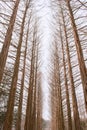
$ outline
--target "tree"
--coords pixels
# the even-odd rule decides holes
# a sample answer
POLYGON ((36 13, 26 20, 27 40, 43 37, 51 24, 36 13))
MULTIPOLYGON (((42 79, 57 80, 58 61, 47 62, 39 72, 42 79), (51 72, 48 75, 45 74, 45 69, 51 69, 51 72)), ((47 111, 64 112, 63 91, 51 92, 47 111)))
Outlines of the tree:
POLYGON ((23 67, 22 73, 21 86, 20 95, 19 99, 18 112, 18 117, 16 126, 16 130, 21 130, 21 125, 22 111, 23 97, 24 86, 25 74, 26 60, 27 52, 28 42, 29 32, 30 18, 29 19, 27 31, 26 38, 25 49, 24 54, 23 67))
POLYGON ((0 84, 3 76, 4 69, 6 62, 7 57, 8 55, 9 47, 11 43, 11 40, 13 29, 15 22, 16 17, 19 4, 20 0, 16 0, 12 15, 10 19, 9 25, 7 30, 3 45, 2 50, 0 54, 0 84))
POLYGON ((58 47, 56 41, 54 45, 54 49, 53 58, 54 58, 53 63, 53 68, 54 66, 53 71, 53 73, 54 77, 53 75, 54 79, 53 78, 54 85, 51 87, 55 87, 53 89, 53 93, 55 94, 51 94, 55 96, 54 100, 55 101, 51 102, 55 104, 53 105, 51 106, 55 107, 53 106, 55 105, 56 109, 55 108, 56 118, 55 116, 56 120, 55 118, 56 122, 56 128, 54 129, 59 129, 64 130, 64 121, 63 112, 62 99, 62 95, 61 91, 62 93, 61 89, 62 85, 61 87, 60 71, 59 59, 58 52, 58 47))
MULTIPOLYGON (((65 89, 66 89, 66 97, 67 109, 68 123, 68 130, 72 130, 72 120, 71 113, 70 102, 69 95, 69 91, 68 88, 69 90, 67 80, 66 67, 65 60, 64 47, 62 39, 61 35, 62 37, 61 30, 60 30, 61 44, 62 48, 63 59, 64 73, 65 89)), ((60 27, 61 29, 61 24, 60 27)))

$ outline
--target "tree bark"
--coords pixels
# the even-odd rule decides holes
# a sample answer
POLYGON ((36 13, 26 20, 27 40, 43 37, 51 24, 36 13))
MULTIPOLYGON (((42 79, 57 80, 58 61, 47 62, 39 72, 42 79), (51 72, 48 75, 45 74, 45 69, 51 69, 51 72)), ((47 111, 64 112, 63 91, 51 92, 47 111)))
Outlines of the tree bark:
POLYGON ((32 50, 31 63, 30 72, 29 85, 28 96, 27 103, 26 114, 25 123, 24 130, 31 130, 32 124, 31 126, 32 122, 32 100, 33 96, 32 98, 33 94, 33 90, 34 80, 34 56, 35 58, 34 51, 35 51, 34 48, 34 43, 33 41, 32 50))
POLYGON ((57 103, 57 116, 58 120, 57 118, 58 122, 58 128, 56 129, 64 130, 65 129, 64 122, 63 111, 62 104, 62 100, 61 87, 60 73, 59 66, 59 62, 58 49, 56 43, 55 46, 55 65, 56 69, 55 67, 56 79, 56 84, 57 98, 58 96, 57 103))
POLYGON ((63 42, 62 45, 62 49, 63 59, 64 73, 65 86, 66 92, 66 97, 67 109, 68 123, 68 130, 72 130, 72 124, 71 111, 70 105, 69 94, 68 86, 67 81, 66 68, 65 62, 64 51, 63 42))
POLYGON ((25 50, 24 55, 23 68, 22 76, 21 83, 21 87, 19 100, 18 113, 18 117, 16 126, 16 130, 21 130, 21 123, 22 113, 22 109, 23 97, 24 83, 25 74, 26 60, 27 49, 28 41, 29 30, 30 18, 29 20, 28 27, 27 31, 26 38, 25 50))

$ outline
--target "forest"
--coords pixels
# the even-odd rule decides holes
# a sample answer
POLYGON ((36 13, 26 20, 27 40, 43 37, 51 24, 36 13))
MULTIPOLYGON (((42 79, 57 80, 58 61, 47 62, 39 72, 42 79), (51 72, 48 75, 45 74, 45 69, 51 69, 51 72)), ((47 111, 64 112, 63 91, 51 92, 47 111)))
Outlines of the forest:
POLYGON ((87 0, 0 0, 0 130, 87 130, 87 0))

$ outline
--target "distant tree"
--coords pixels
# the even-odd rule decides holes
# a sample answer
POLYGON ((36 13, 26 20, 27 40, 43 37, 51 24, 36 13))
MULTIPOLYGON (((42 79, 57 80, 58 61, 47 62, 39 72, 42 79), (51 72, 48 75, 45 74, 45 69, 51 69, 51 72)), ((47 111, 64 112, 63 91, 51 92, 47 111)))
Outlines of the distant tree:
POLYGON ((30 27, 29 29, 30 21, 30 17, 29 19, 27 31, 26 38, 25 49, 24 54, 23 67, 22 73, 21 86, 20 94, 19 98, 18 111, 18 115, 16 127, 16 130, 21 130, 21 126, 22 112, 23 98, 24 85, 25 77, 26 61, 27 51, 28 45, 29 31, 30 27))
MULTIPOLYGON (((61 84, 60 73, 59 58, 58 51, 58 47, 56 42, 55 41, 54 48, 53 53, 54 51, 53 56, 53 72, 52 70, 53 78, 53 82, 54 82, 52 86, 53 94, 51 95, 55 96, 54 101, 53 100, 52 104, 53 102, 52 107, 56 106, 55 107, 56 107, 55 112, 55 119, 56 117, 55 121, 55 125, 54 126, 56 125, 55 129, 59 129, 64 130, 64 120, 63 113, 62 98, 61 84)), ((54 112, 54 108, 53 109, 53 114, 54 112)))
POLYGON ((37 67, 38 57, 37 59, 38 54, 36 53, 37 51, 36 52, 37 48, 37 45, 38 47, 37 42, 37 36, 36 38, 37 34, 37 26, 36 23, 34 29, 33 33, 32 42, 31 53, 31 57, 30 64, 31 62, 30 69, 29 84, 28 92, 27 105, 26 111, 25 124, 24 128, 25 130, 34 129, 33 127, 34 127, 32 123, 35 122, 36 114, 36 88, 37 84, 36 86, 37 82, 37 67))

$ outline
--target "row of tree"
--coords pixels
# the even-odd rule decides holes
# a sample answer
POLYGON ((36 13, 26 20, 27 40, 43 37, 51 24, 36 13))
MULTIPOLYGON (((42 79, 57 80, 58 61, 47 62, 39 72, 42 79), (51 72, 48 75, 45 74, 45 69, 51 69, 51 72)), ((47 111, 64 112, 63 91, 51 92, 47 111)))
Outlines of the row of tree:
POLYGON ((0 111, 0 128, 4 130, 12 130, 13 128, 17 130, 37 130, 35 129, 41 130, 42 118, 42 94, 41 83, 40 62, 40 43, 39 45, 40 40, 38 26, 38 20, 37 18, 33 16, 32 4, 30 0, 24 0, 26 1, 18 0, 14 0, 16 1, 11 1, 7 2, 3 1, 0 2, 1 6, 0 19, 1 17, 0 26, 1 27, 0 34, 1 32, 0 39, 1 52, 0 55, 0 100, 1 104, 0 111))
POLYGON ((71 130, 86 130, 87 128, 86 122, 87 120, 87 67, 86 69, 87 63, 87 42, 86 44, 87 38, 87 31, 84 29, 87 28, 87 22, 86 18, 87 12, 87 1, 75 0, 62 0, 60 1, 55 1, 56 4, 55 4, 58 8, 57 17, 55 18, 57 23, 55 28, 53 44, 52 49, 53 47, 51 54, 52 54, 50 71, 51 70, 52 75, 50 83, 51 89, 51 101, 52 121, 52 129, 55 130, 66 130, 64 129, 71 130))
MULTIPOLYGON (((41 85, 42 77, 40 60, 41 58, 41 34, 40 23, 38 18, 33 7, 35 0, 15 0, 13 1, 0 1, 0 104, 1 102, 0 109, 0 128, 4 130, 12 130, 13 128, 17 130, 42 130, 42 92, 41 85)), ((87 17, 87 0, 57 0, 59 1, 53 0, 55 1, 51 1, 51 10, 55 12, 52 17, 55 24, 51 22, 52 28, 52 40, 51 38, 52 46, 51 51, 50 74, 50 92, 51 104, 49 103, 51 110, 51 114, 52 118, 51 127, 52 130, 87 130, 86 120, 87 122, 87 67, 86 69, 87 63, 87 17)))

